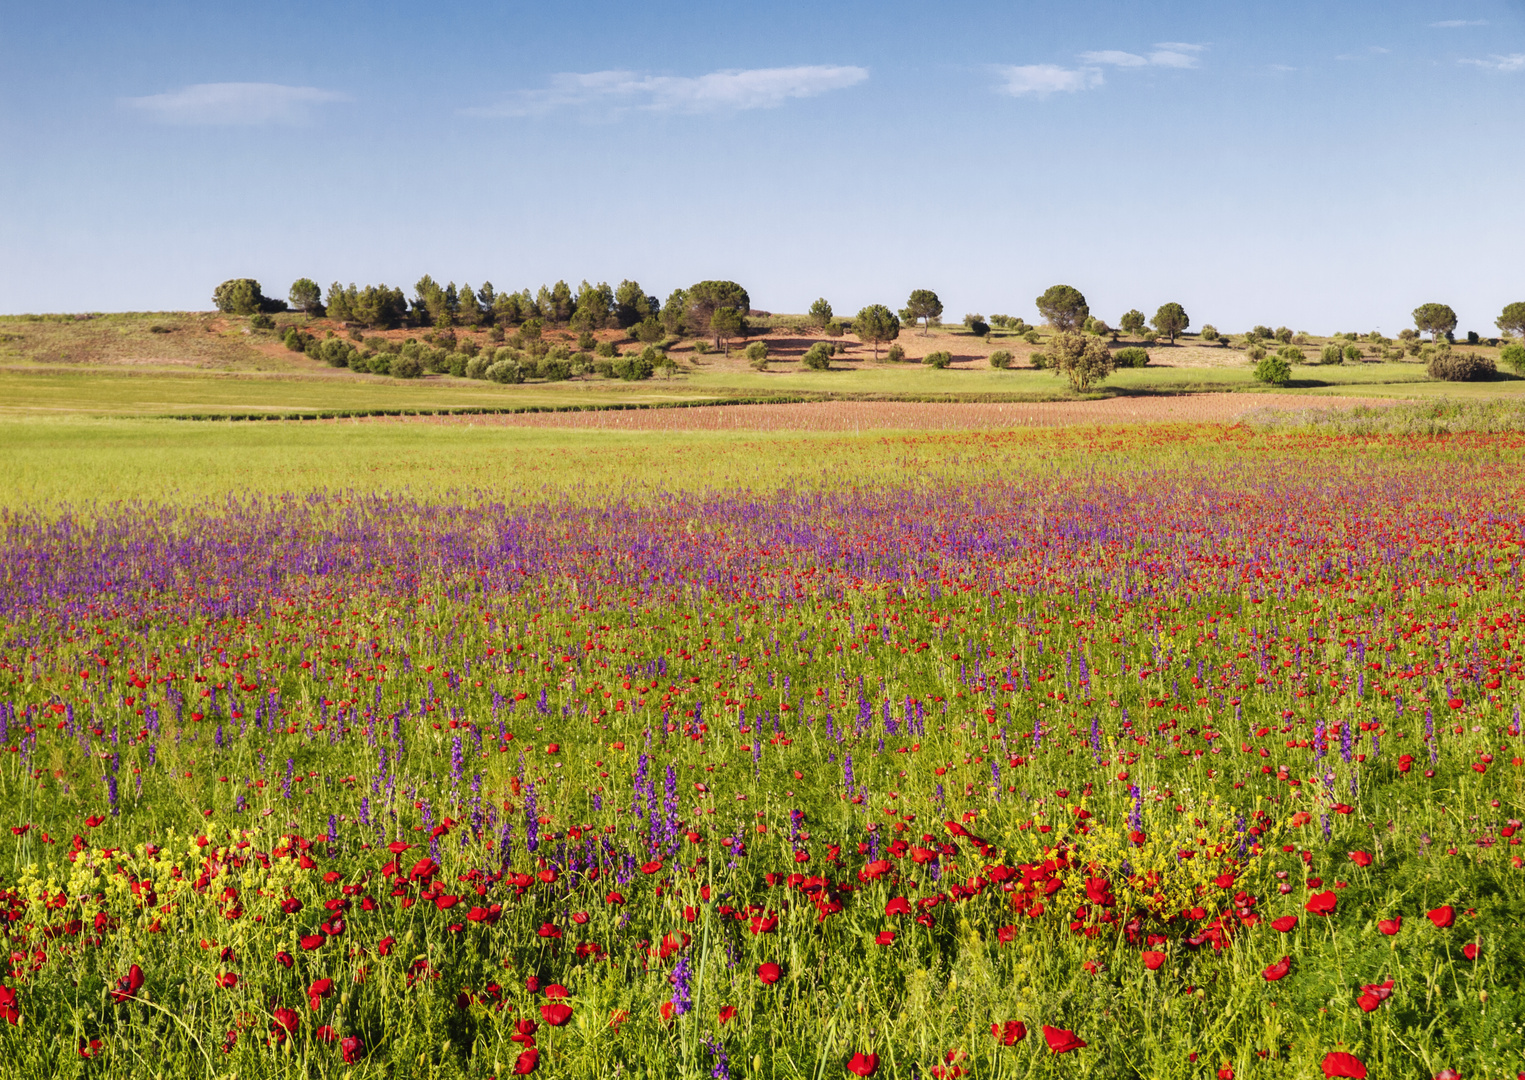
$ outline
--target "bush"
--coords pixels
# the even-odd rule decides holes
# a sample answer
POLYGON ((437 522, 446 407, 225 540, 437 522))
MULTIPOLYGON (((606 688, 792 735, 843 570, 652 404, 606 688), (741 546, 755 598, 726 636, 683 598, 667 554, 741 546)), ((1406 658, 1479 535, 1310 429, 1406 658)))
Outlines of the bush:
POLYGON ((1035 352, 1030 355, 1030 362, 1033 368, 1041 370, 1050 367, 1050 362, 1048 356, 1042 352, 1035 352))
POLYGON ((950 353, 942 350, 938 350, 927 355, 923 360, 923 364, 939 369, 945 369, 951 364, 952 358, 950 353))
POLYGON ((1262 346, 1258 344, 1252 344, 1246 351, 1247 358, 1253 362, 1257 362, 1263 360, 1267 355, 1267 350, 1262 346))
POLYGON ((1359 346, 1354 344, 1347 344, 1344 349, 1344 359, 1349 362, 1361 362, 1363 354, 1359 346))
POLYGON ((525 377, 523 371, 518 363, 512 360, 503 360, 494 362, 485 372, 487 378, 492 381, 503 384, 523 382, 525 377))
POLYGON ((606 358, 600 357, 594 360, 593 367, 594 371, 599 375, 605 378, 615 378, 614 366, 612 361, 606 358))
POLYGON ((989 360, 990 366, 996 369, 1005 370, 1011 367, 1013 360, 1013 356, 1009 351, 1003 350, 997 350, 990 355, 989 360))
POLYGON ((889 362, 902 362, 905 357, 905 351, 902 346, 895 344, 890 347, 886 353, 886 360, 889 362))
POLYGON ((597 344, 594 350, 596 356, 604 358, 612 358, 618 355, 618 350, 615 344, 611 341, 602 341, 597 344))
POLYGON ((1465 353, 1444 349, 1437 350, 1427 365, 1427 373, 1431 378, 1446 381, 1473 381, 1491 378, 1496 374, 1496 365, 1492 359, 1476 353, 1465 353))
POLYGON ((623 356, 612 362, 611 367, 613 375, 625 381, 636 381, 649 379, 655 371, 657 354, 653 347, 649 347, 640 354, 623 356))
POLYGON ((1277 356, 1290 364, 1306 364, 1307 358, 1302 349, 1295 345, 1285 343, 1277 352, 1277 356))
POLYGON ((699 355, 704 355, 710 352, 710 346, 708 342, 704 340, 697 340, 693 347, 695 353, 699 355))
POLYGON ((572 374, 572 363, 571 359, 553 358, 548 357, 540 362, 538 366, 538 373, 540 377, 548 381, 564 381, 570 378, 572 374))
POLYGON ((990 327, 981 314, 965 314, 963 321, 964 325, 974 336, 983 338, 989 334, 990 327))
POLYGON ((465 377, 468 367, 474 358, 458 351, 449 355, 448 373, 456 378, 465 377))
POLYGON ((1294 336, 1293 331, 1283 325, 1275 330, 1274 335, 1276 339, 1284 344, 1291 344, 1294 336))
POLYGON ((762 341, 755 341, 747 345, 743 356, 755 365, 760 362, 764 363, 768 360, 769 352, 767 344, 762 341))
POLYGON ((1525 376, 1525 344, 1516 342, 1505 345, 1499 352, 1499 360, 1519 374, 1525 376))
POLYGON ((1344 363, 1344 352, 1341 346, 1336 343, 1326 344, 1320 354, 1320 363, 1324 365, 1338 365, 1344 363))
POLYGON ((261 312, 254 315, 249 319, 249 324, 252 329, 264 331, 270 331, 275 329, 276 325, 274 320, 270 315, 261 312))
POLYGON ((356 373, 370 373, 370 362, 375 354, 367 353, 361 353, 350 359, 349 364, 349 369, 356 373))
POLYGON ((1288 384, 1291 377, 1291 368, 1287 360, 1280 355, 1265 355, 1261 348, 1262 357, 1257 363, 1254 370, 1254 377, 1259 381, 1266 384, 1279 386, 1288 384))
POLYGON ((369 358, 366 362, 369 373, 381 375, 387 375, 391 373, 392 364, 401 358, 389 354, 379 353, 369 358))
POLYGON ((1200 340, 1211 343, 1219 340, 1220 335, 1216 328, 1210 324, 1206 324, 1201 329, 1199 335, 1200 340))
POLYGON ((801 362, 808 368, 815 370, 828 370, 830 366, 831 347, 821 341, 811 345, 802 357, 801 362))
POLYGON ((584 330, 578 337, 577 342, 578 349, 584 351, 590 351, 596 347, 597 340, 593 334, 589 331, 584 330))
POLYGON ((496 362, 490 355, 480 355, 470 359, 465 368, 465 376, 472 379, 483 379, 487 377, 487 371, 496 362))
POLYGON ((1140 368, 1148 365, 1151 357, 1145 348, 1134 346, 1119 350, 1113 355, 1114 366, 1121 367, 1140 368))
POLYGON ((420 377, 424 372, 423 366, 418 359, 400 354, 390 362, 389 374, 395 378, 410 379, 420 377))
POLYGON ((291 327, 287 331, 283 339, 284 346, 293 352, 305 352, 308 346, 315 341, 312 335, 295 327, 291 327))
POLYGON ((1142 339, 1146 344, 1151 345, 1156 344, 1158 340, 1158 335, 1154 329, 1147 329, 1141 335, 1142 339))
POLYGON ((1035 345, 1040 343, 1041 338, 1037 330, 1030 327, 1023 335, 1023 339, 1026 343, 1035 345))

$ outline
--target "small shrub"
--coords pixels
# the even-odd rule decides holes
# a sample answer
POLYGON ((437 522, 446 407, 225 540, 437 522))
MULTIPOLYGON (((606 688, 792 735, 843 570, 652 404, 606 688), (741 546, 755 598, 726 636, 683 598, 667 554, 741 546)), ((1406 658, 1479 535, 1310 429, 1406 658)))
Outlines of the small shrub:
POLYGON ((1262 346, 1258 344, 1252 344, 1246 350, 1246 357, 1253 362, 1258 362, 1267 357, 1267 350, 1262 346))
POLYGON ((1013 356, 1009 351, 1003 350, 997 350, 990 355, 989 362, 991 367, 1000 370, 1005 370, 1011 367, 1013 360, 1013 356))
POLYGON ((356 373, 370 373, 370 361, 375 357, 375 354, 365 353, 361 353, 351 359, 348 366, 350 370, 356 373))
POLYGON ((551 358, 547 357, 538 364, 538 372, 540 377, 548 381, 565 381, 571 377, 573 364, 572 359, 551 358))
POLYGON ((474 357, 469 357, 462 352, 451 353, 448 369, 448 373, 455 377, 466 377, 467 370, 474 357))
POLYGON ((1354 344, 1347 344, 1342 352, 1346 361, 1354 363, 1362 361, 1363 353, 1359 346, 1354 344))
POLYGON ((1518 374, 1525 375, 1525 344, 1513 342, 1504 346, 1499 353, 1499 360, 1518 374))
POLYGON ((1285 326, 1281 326, 1276 329, 1274 333, 1274 338, 1284 344, 1291 344, 1294 336, 1294 332, 1285 326))
POLYGON ((465 369, 466 378, 477 379, 486 379, 486 373, 495 361, 489 355, 480 355, 469 360, 465 369))
POLYGON ((612 358, 618 355, 618 350, 614 342, 610 341, 602 341, 596 345, 594 352, 597 357, 608 358, 612 358))
POLYGON ((760 363, 766 364, 769 354, 768 345, 762 341, 755 341, 747 345, 743 356, 755 366, 760 363))
POLYGON ((990 327, 981 314, 965 314, 963 321, 964 325, 974 336, 982 338, 990 334, 990 327))
POLYGON ((1210 324, 1206 324, 1201 329, 1199 336, 1200 340, 1211 343, 1219 340, 1220 335, 1216 328, 1210 324))
POLYGON ((1299 345, 1306 345, 1310 344, 1309 336, 1305 333, 1299 332, 1293 336, 1292 343, 1299 345))
POLYGON ((1042 352, 1033 352, 1030 356, 1030 362, 1033 368, 1041 370, 1050 367, 1050 362, 1048 356, 1042 352))
POLYGON ((894 344, 886 351, 886 361, 896 363, 904 361, 905 356, 905 351, 903 347, 898 344, 894 344))
POLYGON ((590 351, 596 347, 597 341, 595 337, 590 331, 584 330, 579 335, 577 339, 577 346, 579 350, 585 351, 590 351))
POLYGON ((822 342, 816 342, 806 351, 801 360, 805 367, 814 370, 828 370, 830 366, 830 346, 822 342))
POLYGON ((1446 381, 1473 381, 1491 378, 1496 374, 1496 365, 1492 359, 1476 353, 1463 353, 1447 349, 1437 351, 1427 364, 1427 373, 1431 378, 1446 381))
POLYGON ((614 370, 614 363, 610 359, 599 357, 593 362, 593 368, 596 373, 602 377, 611 379, 616 377, 614 370))
POLYGON ((276 328, 276 324, 274 320, 269 314, 261 313, 257 313, 250 318, 249 325, 252 329, 262 331, 272 331, 276 328))
POLYGON ((1330 343, 1323 348, 1320 354, 1320 363, 1324 365, 1339 365, 1344 363, 1344 351, 1338 343, 1330 343))
POLYGON ((384 353, 376 353, 366 361, 369 374, 386 375, 391 374, 392 365, 403 358, 402 357, 384 353))
POLYGON ((1260 382, 1270 385, 1282 386, 1287 384, 1291 377, 1291 368, 1287 360, 1279 353, 1275 355, 1263 355, 1265 350, 1261 349, 1262 357, 1257 363, 1254 370, 1254 377, 1260 382))
POLYGON ((312 335, 292 326, 287 331, 283 339, 283 343, 288 350, 300 353, 305 352, 310 344, 315 341, 312 335))
POLYGON ((939 350, 928 354, 923 360, 923 364, 939 369, 945 369, 951 364, 952 358, 950 352, 939 350))
POLYGON ((420 377, 424 372, 423 365, 415 358, 402 355, 398 355, 390 364, 389 374, 395 378, 411 379, 420 377))
POLYGON ((1026 343, 1035 345, 1040 343, 1041 338, 1037 330, 1029 328, 1023 335, 1023 339, 1026 343))
POLYGON ((1290 364, 1302 364, 1307 362, 1307 356, 1300 347, 1287 343, 1277 350, 1276 355, 1290 364))
POLYGON ((1157 343, 1158 339, 1158 335, 1154 329, 1146 329, 1141 336, 1143 341, 1148 345, 1153 345, 1157 343))
POLYGON ((1141 347, 1133 346, 1116 351, 1113 356, 1114 365, 1120 367, 1141 368, 1147 366, 1150 361, 1150 356, 1147 350, 1141 347))
POLYGON ((149 332, 153 334, 167 334, 172 332, 172 328, 159 324, 154 324, 149 327, 149 332))
POLYGON ((457 351, 469 357, 477 355, 481 350, 481 345, 473 339, 467 339, 459 344, 457 351))
POLYGON ((708 342, 704 340, 695 341, 693 348, 695 353, 699 355, 704 355, 710 352, 711 348, 708 342))

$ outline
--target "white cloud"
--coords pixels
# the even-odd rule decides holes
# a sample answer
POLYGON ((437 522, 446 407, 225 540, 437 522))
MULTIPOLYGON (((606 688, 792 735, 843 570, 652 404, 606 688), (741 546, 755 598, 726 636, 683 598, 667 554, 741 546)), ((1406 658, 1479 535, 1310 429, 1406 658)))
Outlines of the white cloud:
POLYGON ((317 105, 351 100, 347 95, 317 88, 265 83, 228 82, 190 85, 174 92, 121 99, 123 105, 164 123, 205 126, 248 126, 278 124, 300 124, 309 120, 312 108, 317 105))
POLYGON ((1503 72, 1516 72, 1525 70, 1525 52, 1507 55, 1493 55, 1488 60, 1470 59, 1462 59, 1461 63, 1503 72))
POLYGON ((1171 50, 1160 50, 1150 53, 1149 58, 1150 65, 1177 68, 1193 68, 1197 66, 1198 58, 1192 54, 1171 50))
POLYGON ((1013 96, 1034 96, 1045 98, 1053 93, 1060 92, 1070 93, 1102 85, 1104 81, 1101 71, 1095 68, 1072 69, 1050 64, 1008 66, 997 68, 1006 82, 1001 89, 1013 96))
POLYGON ((1430 28, 1450 29, 1490 25, 1487 20, 1467 20, 1455 19, 1435 22, 1429 24, 1430 28))
POLYGON ((870 76, 863 67, 814 65, 794 67, 720 71, 694 77, 655 76, 626 71, 555 74, 548 89, 523 91, 497 106, 467 110, 469 114, 491 116, 534 116, 569 107, 592 107, 619 110, 634 109, 657 112, 699 113, 776 107, 792 99, 805 98, 860 84, 870 76))
POLYGON ((1150 61, 1143 56, 1118 50, 1105 50, 1081 53, 1079 58, 1089 64, 1105 64, 1123 67, 1134 67, 1147 66, 1150 61))
POLYGON ((1296 67, 1278 63, 1273 63, 1268 65, 1269 70, 1280 73, 1287 73, 1297 71, 1296 67))

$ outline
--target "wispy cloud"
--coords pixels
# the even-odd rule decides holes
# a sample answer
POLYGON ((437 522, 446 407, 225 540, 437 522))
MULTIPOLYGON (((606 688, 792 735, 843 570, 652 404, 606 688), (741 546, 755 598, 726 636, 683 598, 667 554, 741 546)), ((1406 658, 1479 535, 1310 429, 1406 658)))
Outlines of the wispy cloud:
POLYGON ((318 105, 351 100, 347 95, 314 87, 292 86, 270 83, 225 82, 190 85, 173 92, 120 99, 124 106, 166 124, 202 126, 246 126, 303 124, 310 120, 313 108, 318 105))
POLYGON ((1069 67, 1053 64, 1041 64, 997 67, 1003 81, 998 89, 1013 96, 1032 96, 1043 98, 1055 93, 1071 93, 1105 85, 1103 67, 1126 69, 1161 67, 1183 69, 1196 67, 1205 45, 1176 42, 1162 42, 1155 45, 1150 52, 1136 53, 1120 50, 1096 50, 1077 54, 1082 66, 1069 67))
POLYGON ((1460 63, 1502 72, 1517 72, 1525 70, 1525 52, 1507 55, 1493 55, 1488 60, 1476 59, 1462 59, 1460 63))
POLYGON ((1430 28, 1449 29, 1484 26, 1490 25, 1487 20, 1470 20, 1455 19, 1434 22, 1429 24, 1430 28))
POLYGON ((806 98, 856 85, 868 79, 868 69, 856 66, 805 66, 718 71, 694 77, 658 76, 619 70, 554 75, 547 89, 521 91, 498 105, 466 110, 469 114, 483 116, 538 116, 569 107, 680 113, 730 111, 777 107, 792 99, 806 98))
POLYGON ((1005 83, 999 88, 1004 92, 1017 97, 1032 96, 1045 98, 1054 93, 1071 93, 1103 85, 1103 73, 1095 67, 1081 68, 1067 68, 1052 64, 1000 66, 998 70, 1005 83))

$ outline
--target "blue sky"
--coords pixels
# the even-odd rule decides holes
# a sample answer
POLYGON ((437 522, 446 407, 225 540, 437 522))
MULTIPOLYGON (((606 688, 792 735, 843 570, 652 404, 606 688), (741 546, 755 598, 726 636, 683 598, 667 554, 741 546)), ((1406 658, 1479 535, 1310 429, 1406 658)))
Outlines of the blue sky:
POLYGON ((1056 281, 1079 286, 1104 318, 1176 299, 1198 324, 1398 331, 1421 301, 1450 302, 1466 328, 1487 332, 1504 303, 1525 299, 1525 5, 1522 0, 980 3, 384 3, 62 3, 0 6, 0 312, 205 308, 219 280, 251 275, 280 297, 295 277, 410 286, 421 276, 508 288, 632 277, 656 294, 712 276, 742 281, 760 308, 800 312, 822 294, 843 314, 875 301, 901 307, 912 287, 935 288, 953 319, 969 311, 1035 316, 1033 297, 1056 281))

